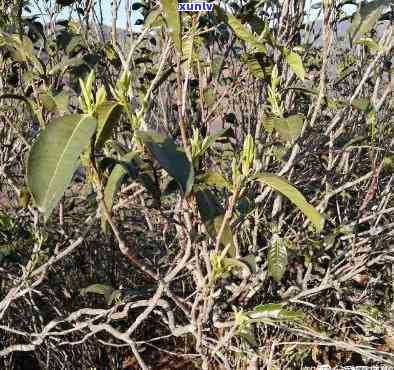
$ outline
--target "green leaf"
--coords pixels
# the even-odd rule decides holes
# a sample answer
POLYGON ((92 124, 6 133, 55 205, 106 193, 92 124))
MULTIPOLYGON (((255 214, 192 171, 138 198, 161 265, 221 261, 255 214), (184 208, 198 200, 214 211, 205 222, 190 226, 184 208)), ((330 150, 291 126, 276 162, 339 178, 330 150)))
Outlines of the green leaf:
POLYGON ((311 205, 309 204, 299 190, 298 190, 285 179, 279 176, 265 172, 256 175, 255 178, 260 181, 271 187, 285 196, 302 211, 307 218, 311 221, 318 231, 321 231, 324 227, 324 219, 320 213, 311 205))
POLYGON ((218 172, 214 171, 208 171, 202 175, 198 177, 198 182, 204 183, 204 184, 208 186, 212 186, 222 188, 226 188, 230 189, 231 188, 231 184, 218 172))
POLYGON ((44 75, 44 66, 42 62, 38 59, 34 53, 34 49, 32 41, 27 36, 23 36, 21 40, 18 34, 14 34, 0 33, 0 47, 4 46, 9 52, 16 61, 23 62, 30 61, 40 75, 44 75))
POLYGON ((282 320, 286 320, 291 321, 300 320, 304 319, 304 312, 297 310, 295 311, 291 310, 287 310, 282 308, 283 304, 275 304, 269 303, 271 304, 261 304, 255 307, 254 310, 248 313, 248 316, 253 319, 265 319, 282 320))
POLYGON ((186 71, 190 71, 190 69, 193 53, 194 37, 194 33, 190 33, 183 42, 182 45, 182 58, 186 58, 186 64, 185 69, 186 71))
POLYGON ((362 111, 367 114, 371 112, 374 108, 373 105, 369 99, 363 98, 358 98, 353 100, 351 106, 362 111))
POLYGON ((359 9, 352 21, 350 29, 350 35, 353 42, 357 41, 372 30, 382 14, 383 14, 385 8, 389 6, 389 1, 385 0, 377 0, 368 2, 364 1, 359 5, 359 9))
POLYGON ((243 270, 248 275, 249 275, 253 272, 250 268, 248 264, 240 259, 232 258, 224 258, 223 261, 223 266, 226 268, 237 268, 243 270))
POLYGON ((84 149, 88 146, 96 128, 96 121, 92 116, 74 114, 76 115, 69 115, 53 120, 40 134, 32 146, 29 154, 27 168, 27 184, 34 200, 38 208, 44 215, 44 220, 46 221, 61 198, 70 182, 74 173, 78 166, 78 158, 84 149))
POLYGON ((52 90, 47 92, 48 93, 42 94, 40 96, 43 102, 44 107, 50 112, 54 112, 58 111, 60 113, 65 114, 69 114, 68 106, 69 102, 69 96, 63 91, 57 94, 53 94, 52 90))
POLYGON ((241 59, 247 66, 249 70, 252 74, 255 77, 259 79, 264 79, 268 77, 271 73, 272 69, 272 66, 264 62, 264 54, 262 53, 256 53, 252 54, 248 53, 244 53, 246 54, 241 55, 241 59))
POLYGON ((105 297, 108 305, 110 306, 114 300, 121 297, 122 295, 122 294, 121 290, 117 289, 118 290, 114 290, 109 296, 108 293, 105 297))
POLYGON ((249 313, 248 316, 252 318, 267 318, 278 319, 282 310, 282 308, 283 304, 275 304, 272 303, 268 304, 261 304, 257 306, 254 308, 254 312, 249 313))
POLYGON ((366 46, 373 50, 380 50, 381 48, 377 42, 374 39, 370 38, 359 38, 358 40, 353 43, 366 46))
POLYGON ((247 327, 249 328, 246 328, 237 334, 237 336, 244 340, 250 347, 257 351, 259 347, 259 345, 257 342, 256 337, 254 331, 252 327, 247 327))
POLYGON ((305 78, 305 70, 300 55, 292 51, 288 53, 285 53, 287 63, 288 63, 292 70, 302 82, 305 78))
POLYGON ((271 152, 275 158, 275 159, 284 163, 286 163, 285 156, 288 150, 287 149, 285 145, 281 144, 276 144, 278 145, 272 145, 270 149, 271 149, 271 152))
POLYGON ((198 56, 195 50, 197 50, 198 44, 198 37, 195 36, 195 27, 192 27, 191 31, 183 41, 182 44, 182 56, 186 61, 183 67, 184 73, 186 74, 190 72, 190 69, 193 63, 197 62, 198 58, 198 56))
POLYGON ((270 134, 272 134, 274 127, 274 117, 268 115, 263 112, 262 114, 261 112, 261 118, 262 124, 266 131, 270 134))
POLYGON ((304 117, 301 113, 284 118, 274 118, 274 127, 284 141, 292 141, 297 139, 301 133, 304 121, 304 117))
MULTIPOLYGON (((215 103, 216 102, 215 95, 212 89, 208 88, 205 88, 203 92, 203 94, 204 102, 207 107, 207 108, 211 109, 215 103)), ((212 69, 213 67, 215 65, 212 65, 212 69)))
POLYGON ((174 43, 179 52, 182 53, 181 38, 181 27, 180 14, 178 11, 178 1, 174 0, 160 0, 161 5, 163 9, 165 15, 165 19, 174 43))
POLYGON ((280 314, 280 320, 292 321, 303 320, 304 320, 305 316, 305 314, 300 310, 294 310, 296 311, 290 310, 282 310, 280 314))
POLYGON ((73 35, 71 39, 66 48, 66 53, 69 54, 73 52, 77 47, 83 46, 84 42, 84 41, 81 35, 73 35))
POLYGON ((383 158, 383 169, 386 170, 390 171, 394 171, 394 155, 388 155, 383 158))
POLYGON ((284 240, 280 238, 275 234, 272 238, 268 252, 268 271, 271 276, 279 283, 283 276, 286 270, 288 261, 287 254, 287 249, 284 240))
POLYGON ((248 196, 244 196, 240 198, 237 203, 237 210, 239 211, 243 218, 247 217, 251 212, 253 212, 255 205, 253 199, 250 199, 248 196))
POLYGON ((220 139, 227 139, 231 137, 235 138, 234 137, 234 133, 232 129, 230 128, 225 128, 219 130, 213 134, 206 137, 203 141, 203 149, 204 151, 210 148, 220 139))
POLYGON ((166 24, 162 16, 161 15, 161 9, 158 7, 153 9, 152 10, 148 15, 145 20, 144 24, 144 28, 146 29, 152 27, 159 27, 166 24))
POLYGON ((109 139, 113 130, 118 122, 122 112, 122 106, 116 102, 106 101, 98 106, 96 110, 97 120, 98 121, 96 138, 95 149, 98 150, 104 145, 105 141, 109 139))
MULTIPOLYGON (((225 213, 223 208, 213 193, 208 190, 201 190, 196 193, 196 198, 199 211, 200 215, 210 237, 214 240, 216 239, 221 227, 225 213)), ((228 224, 225 225, 224 230, 220 242, 223 248, 230 244, 229 252, 230 256, 235 256, 235 249, 233 241, 233 235, 230 228, 228 224)))
POLYGON ((93 284, 89 286, 80 290, 81 295, 84 296, 88 293, 92 293, 99 294, 104 296, 108 304, 111 304, 113 299, 114 299, 114 292, 120 292, 115 290, 113 286, 102 284, 93 284))
POLYGON ((251 57, 247 57, 242 60, 246 63, 249 69, 253 76, 259 79, 263 79, 265 78, 265 74, 264 71, 261 66, 258 62, 256 58, 251 57))
POLYGON ((257 266, 256 257, 255 255, 248 255, 244 257, 239 258, 241 259, 240 260, 248 265, 250 270, 252 273, 256 273, 258 268, 257 266))
POLYGON ((76 67, 81 65, 85 63, 85 61, 80 57, 76 57, 72 58, 64 57, 61 62, 51 69, 48 74, 52 75, 58 72, 63 73, 69 68, 72 67, 76 67))
POLYGON ((371 111, 367 116, 367 120, 370 125, 371 141, 374 145, 376 141, 377 129, 377 114, 375 111, 371 111))
POLYGON ((138 131, 137 134, 148 148, 154 157, 165 170, 173 177, 174 177, 187 197, 190 193, 194 183, 194 170, 183 149, 175 144, 171 139, 153 131, 138 131))
MULTIPOLYGON (((136 175, 137 169, 131 164, 132 160, 136 157, 138 153, 134 151, 132 151, 123 156, 119 162, 115 165, 109 177, 105 187, 104 194, 104 200, 107 207, 110 212, 113 205, 113 201, 115 194, 119 189, 121 185, 129 174, 133 174, 136 175)), ((102 217, 102 224, 101 222, 103 232, 107 234, 107 220, 105 215, 103 212, 102 217)))
POLYGON ((19 257, 16 250, 15 246, 11 245, 0 245, 0 265, 1 267, 4 262, 19 262, 19 257))
POLYGON ((237 37, 242 40, 251 45, 255 50, 266 54, 267 50, 265 46, 243 25, 241 21, 234 16, 226 13, 218 6, 214 6, 218 14, 231 28, 234 32, 237 37))
POLYGON ((297 114, 287 117, 288 118, 270 116, 263 113, 262 118, 262 123, 267 132, 271 134, 274 128, 278 132, 282 140, 286 142, 296 140, 301 133, 303 125, 304 116, 301 114, 297 114))
MULTIPOLYGON (((211 71, 213 80, 217 81, 219 78, 220 66, 221 66, 223 62, 224 57, 223 55, 221 56, 215 56, 211 64, 211 71)), ((210 88, 208 91, 213 94, 212 90, 210 88)))

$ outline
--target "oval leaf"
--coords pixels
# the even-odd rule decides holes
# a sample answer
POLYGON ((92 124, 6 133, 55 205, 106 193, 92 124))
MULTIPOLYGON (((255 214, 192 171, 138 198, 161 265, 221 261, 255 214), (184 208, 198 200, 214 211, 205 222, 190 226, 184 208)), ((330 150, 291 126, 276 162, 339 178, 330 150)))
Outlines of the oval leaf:
MULTIPOLYGON (((113 204, 114 195, 118 190, 125 179, 130 173, 135 176, 137 171, 131 163, 138 153, 136 152, 129 152, 121 158, 115 166, 112 171, 108 179, 104 192, 104 200, 107 207, 110 212, 113 204)), ((102 229, 105 234, 107 231, 107 222, 105 214, 103 212, 102 219, 102 229)))
POLYGON ((208 171, 202 175, 198 177, 198 181, 208 186, 212 186, 220 188, 225 188, 229 189, 231 188, 231 184, 225 179, 221 173, 212 171, 208 171))
POLYGON ((358 40, 371 31, 377 22, 387 6, 389 6, 389 1, 385 0, 376 0, 368 2, 364 1, 360 4, 359 10, 354 17, 350 29, 350 34, 353 42, 358 40))
POLYGON ((283 304, 275 304, 269 303, 271 304, 262 304, 255 307, 254 311, 248 313, 248 316, 253 319, 264 319, 285 320, 289 321, 302 320, 304 317, 304 312, 297 310, 296 311, 290 310, 286 310, 282 308, 283 304))
POLYGON ((268 304, 261 304, 255 307, 253 312, 248 313, 248 316, 252 318, 266 318, 277 319, 280 317, 280 313, 282 310, 282 304, 277 304, 272 303, 268 304))
POLYGON ((246 274, 248 276, 253 272, 250 268, 248 264, 240 259, 232 258, 224 258, 223 261, 223 266, 226 268, 237 268, 243 270, 246 274))
POLYGON ((271 74, 272 68, 268 63, 263 63, 265 62, 263 56, 265 55, 262 53, 257 53, 249 54, 251 53, 246 53, 242 55, 241 56, 241 61, 245 63, 249 69, 253 76, 259 79, 264 79, 271 74))
POLYGON ((178 2, 174 0, 161 0, 160 2, 162 6, 163 10, 165 14, 165 20, 169 29, 174 43, 176 47, 180 53, 182 52, 181 41, 181 29, 180 14, 178 11, 178 2))
POLYGON ((270 246, 268 252, 268 271, 271 276, 279 283, 283 276, 286 270, 288 261, 287 254, 287 249, 285 244, 283 240, 276 235, 274 235, 271 241, 270 246))
POLYGON ((80 292, 82 296, 85 296, 87 292, 88 293, 93 293, 103 295, 109 306, 113 302, 111 301, 115 298, 114 296, 114 292, 119 293, 119 291, 115 291, 115 290, 112 286, 103 284, 93 284, 83 289, 82 288, 80 292))
POLYGON ((272 174, 264 172, 256 175, 256 179, 261 181, 275 190, 279 192, 285 196, 302 211, 307 218, 314 224, 318 231, 321 231, 324 227, 324 218, 313 206, 308 203, 300 191, 299 191, 285 179, 279 176, 272 174))
POLYGON ((291 52, 286 54, 286 59, 293 72, 297 75, 297 77, 303 81, 305 78, 305 70, 300 55, 292 51, 291 52))
POLYGON ((69 97, 65 92, 61 92, 55 95, 52 91, 48 91, 48 92, 44 94, 40 94, 40 97, 42 101, 44 106, 47 110, 51 112, 55 112, 57 111, 63 114, 69 114, 68 106, 69 102, 69 97))
POLYGON ((216 6, 216 10, 221 18, 223 18, 225 22, 229 25, 237 37, 242 40, 249 44, 258 51, 266 54, 267 50, 265 46, 242 24, 240 20, 239 20, 234 16, 230 14, 225 13, 219 6, 216 6))
POLYGON ((85 63, 85 61, 80 57, 76 57, 72 58, 64 57, 61 62, 52 68, 48 73, 50 76, 59 72, 64 73, 66 69, 79 66, 85 63))
MULTIPOLYGON (((208 190, 201 190, 196 193, 196 198, 199 211, 200 215, 209 235, 212 239, 216 239, 221 227, 225 213, 223 208, 213 193, 208 190)), ((230 245, 228 252, 230 256, 235 256, 235 247, 233 241, 233 235, 231 231, 230 226, 226 223, 224 230, 221 237, 220 244, 225 248, 229 243, 230 245)))
POLYGON ((96 149, 100 149, 104 145, 105 141, 109 139, 112 131, 115 127, 119 119, 122 112, 122 107, 119 103, 107 101, 103 103, 98 106, 96 111, 98 123, 97 124, 97 131, 95 147, 96 149))
POLYGON ((301 133, 304 121, 303 120, 304 116, 301 114, 297 114, 284 118, 273 118, 273 123, 274 127, 284 141, 292 141, 297 139, 301 133))
POLYGON ((78 166, 78 158, 84 149, 88 146, 96 128, 96 121, 92 116, 74 114, 76 115, 69 115, 53 120, 40 134, 32 146, 29 155, 27 167, 27 184, 34 200, 38 208, 44 215, 44 220, 46 221, 61 198, 70 182, 74 173, 78 166))
POLYGON ((186 196, 189 195, 192 189, 194 181, 194 170, 192 165, 182 148, 174 144, 174 143, 171 139, 153 131, 139 131, 137 134, 148 148, 154 157, 165 170, 178 182, 186 196))

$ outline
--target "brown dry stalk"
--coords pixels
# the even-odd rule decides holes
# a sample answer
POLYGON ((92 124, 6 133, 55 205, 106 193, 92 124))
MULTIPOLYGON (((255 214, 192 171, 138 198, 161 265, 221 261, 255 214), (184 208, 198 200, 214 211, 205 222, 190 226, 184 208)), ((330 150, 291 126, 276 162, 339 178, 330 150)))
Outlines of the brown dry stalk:
POLYGON ((332 6, 332 0, 324 0, 323 5, 324 9, 323 26, 323 37, 322 60, 322 64, 320 72, 320 77, 319 94, 318 98, 312 118, 310 122, 310 126, 313 127, 316 121, 318 113, 320 109, 322 101, 326 93, 326 80, 328 60, 333 37, 333 33, 331 21, 331 17, 333 13, 332 6))

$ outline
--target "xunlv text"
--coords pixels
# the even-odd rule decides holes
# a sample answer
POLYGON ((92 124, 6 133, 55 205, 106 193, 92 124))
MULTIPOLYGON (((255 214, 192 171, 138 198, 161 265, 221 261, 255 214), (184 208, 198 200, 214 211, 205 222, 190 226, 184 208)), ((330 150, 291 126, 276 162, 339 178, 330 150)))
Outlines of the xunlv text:
POLYGON ((204 2, 200 3, 194 2, 196 3, 179 3, 178 6, 178 11, 188 11, 192 12, 203 11, 212 11, 214 5, 209 3, 204 2))

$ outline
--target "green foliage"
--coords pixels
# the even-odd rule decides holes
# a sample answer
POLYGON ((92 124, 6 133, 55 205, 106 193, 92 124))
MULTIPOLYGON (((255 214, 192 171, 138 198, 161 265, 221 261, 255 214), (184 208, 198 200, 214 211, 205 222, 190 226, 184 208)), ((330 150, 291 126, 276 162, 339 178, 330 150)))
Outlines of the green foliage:
POLYGON ((268 271, 271 276, 278 282, 280 282, 286 270, 288 262, 287 249, 284 240, 279 237, 278 235, 274 234, 270 242, 270 245, 268 251, 268 271))
POLYGON ((6 214, 2 212, 0 212, 0 236, 4 239, 8 238, 9 234, 13 232, 15 228, 15 221, 10 217, 6 214))
POLYGON ((274 128, 279 134, 282 140, 286 142, 290 142, 298 139, 302 129, 304 116, 301 114, 296 114, 286 118, 276 117, 262 116, 263 125, 270 134, 274 128))
POLYGON ((255 256, 250 256, 243 258, 229 258, 225 256, 230 252, 231 246, 229 243, 221 252, 211 252, 210 259, 213 273, 212 274, 212 279, 211 283, 215 283, 219 280, 228 277, 232 271, 237 270, 241 272, 245 278, 256 271, 255 256))
POLYGON ((267 79, 271 75, 272 71, 272 64, 270 64, 268 59, 266 58, 264 53, 246 53, 241 55, 241 59, 248 67, 253 76, 259 79, 267 79))
POLYGON ((300 55, 293 51, 291 51, 285 54, 287 62, 293 71, 302 82, 305 78, 305 70, 300 55))
POLYGON ((255 179, 264 183, 284 195, 303 212, 306 217, 311 221, 318 231, 323 230, 324 226, 324 218, 314 207, 309 204, 301 193, 285 179, 279 176, 268 173, 262 173, 255 175, 255 179))
POLYGON ((171 0, 160 0, 160 2, 164 12, 166 22, 168 27, 174 43, 179 53, 182 53, 182 42, 181 31, 182 33, 181 24, 181 16, 178 10, 178 5, 177 1, 171 0))
POLYGON ((381 51, 382 49, 380 46, 373 38, 368 37, 366 38, 360 38, 356 41, 353 43, 357 45, 362 45, 366 46, 372 50, 377 51, 381 51))
POLYGON ((188 196, 192 189, 194 182, 194 169, 182 148, 174 144, 172 140, 152 131, 138 131, 138 135, 161 166, 177 181, 185 195, 188 196))
POLYGON ((222 138, 226 138, 231 136, 229 129, 222 129, 211 135, 207 135, 203 140, 199 131, 199 130, 193 127, 193 136, 191 140, 191 152, 194 165, 197 167, 197 163, 199 158, 203 157, 203 156, 208 150, 212 148, 216 141, 222 138))
POLYGON ((38 74, 43 75, 45 74, 44 66, 40 59, 38 59, 34 53, 34 49, 33 45, 31 41, 28 37, 24 36, 20 39, 19 35, 0 32, 0 50, 2 49, 7 52, 10 53, 13 59, 19 62, 23 62, 28 63, 33 67, 33 71, 38 74))
POLYGON ((222 56, 218 56, 217 58, 216 56, 212 62, 211 70, 212 74, 212 78, 215 80, 217 80, 219 79, 220 67, 222 64, 224 60, 224 57, 222 56))
POLYGON ((295 311, 291 310, 287 310, 283 308, 283 304, 275 304, 271 303, 269 304, 261 304, 255 307, 253 311, 248 313, 248 316, 254 319, 258 319, 264 321, 264 319, 276 320, 285 321, 290 321, 303 320, 305 316, 303 312, 298 310, 295 311))
MULTIPOLYGON (((205 354, 212 366, 246 368, 255 354, 264 355, 261 344, 280 342, 281 349, 267 360, 272 368, 300 368, 306 359, 324 358, 323 346, 296 345, 268 327, 291 327, 304 345, 318 331, 322 343, 342 343, 336 347, 349 349, 349 338, 332 331, 339 322, 347 324, 348 309, 324 316, 342 294, 351 295, 353 282, 372 286, 388 273, 381 258, 353 277, 330 270, 349 257, 351 246, 378 240, 375 254, 385 250, 391 230, 384 225, 391 215, 387 201, 393 162, 390 147, 393 104, 388 84, 391 76, 390 51, 377 23, 389 19, 385 0, 362 1, 349 29, 351 41, 336 39, 330 52, 324 96, 316 112, 322 56, 320 22, 309 24, 302 2, 292 2, 287 8, 279 1, 249 1, 223 3, 212 12, 198 14, 178 13, 176 0, 132 2, 131 9, 141 16, 142 33, 100 28, 100 17, 90 17, 95 2, 59 1, 51 10, 49 28, 25 7, 33 2, 5 0, 0 6, 0 206, 8 211, 0 213, 0 290, 6 301, 0 299, 1 314, 12 327, 3 337, 5 350, 0 350, 0 368, 4 367, 1 354, 32 342, 35 337, 44 339, 34 356, 55 370, 51 343, 61 336, 60 352, 70 350, 71 367, 94 368, 98 334, 83 322, 104 323, 109 344, 112 328, 124 332, 128 314, 137 317, 147 303, 164 331, 157 331, 150 317, 142 315, 128 330, 139 328, 130 335, 140 342, 154 336, 204 333, 197 351, 193 341, 186 341, 184 351, 205 354), (302 273, 307 314, 284 306, 294 300, 292 286, 302 273), (65 193, 58 219, 44 226, 36 216, 34 204, 47 220, 65 193), (81 296, 67 293, 80 289, 80 280, 108 282, 89 285, 80 291, 89 313, 81 309, 81 296), (39 304, 34 309, 41 322, 38 326, 30 320, 33 292, 40 292, 39 304), (190 306, 195 317, 177 315, 182 302, 190 306), (326 307, 315 331, 314 307, 326 307), (71 19, 60 20, 57 13, 70 4, 71 19), (333 286, 341 285, 342 292, 318 284, 324 275, 333 286), (53 313, 52 299, 64 304, 60 313, 53 313), (37 327, 38 332, 21 339, 15 333, 30 332, 37 327), (14 302, 6 289, 19 289, 14 302), (112 308, 104 312, 102 296, 112 308), (319 211, 308 202, 305 195, 319 205, 319 211), (315 295, 314 283, 326 293, 315 295), (81 347, 75 338, 89 338, 81 347), (282 173, 300 189, 275 173, 282 173), (168 41, 174 46, 164 53, 168 41), (146 130, 155 126, 159 132, 146 130), (80 163, 84 169, 75 173, 80 163), (122 284, 134 286, 123 290, 122 284)), ((364 289, 363 300, 382 311, 391 304, 391 284, 382 284, 382 302, 373 302, 371 289, 364 289)), ((329 26, 340 33, 340 22, 350 19, 341 10, 353 0, 332 4, 329 26)), ((370 353, 382 355, 353 330, 352 346, 366 359, 370 353)), ((114 367, 119 361, 107 353, 111 360, 99 359, 105 369, 114 367)), ((363 319, 356 322, 364 332, 370 331, 363 319)), ((379 314, 380 333, 385 336, 383 318, 379 314)), ((193 366, 182 364, 184 368, 205 367, 199 362, 193 366)), ((150 356, 142 358, 150 368, 150 356)))
POLYGON ((95 111, 97 119, 97 130, 95 146, 96 150, 100 149, 104 145, 105 141, 109 139, 119 120, 121 114, 123 110, 121 105, 117 102, 105 101, 98 105, 95 111))
POLYGON ((195 23, 191 28, 188 34, 186 35, 185 40, 182 41, 182 58, 186 58, 186 62, 184 65, 184 73, 189 74, 192 66, 199 62, 199 48, 202 43, 201 37, 196 36, 197 31, 195 23))
POLYGON ((51 91, 46 92, 48 93, 44 93, 40 95, 41 98, 44 106, 48 111, 53 112, 57 112, 61 114, 70 114, 69 109, 68 111, 69 100, 69 96, 64 92, 54 93, 51 91))
POLYGON ((0 266, 3 266, 4 263, 8 262, 12 263, 20 261, 19 260, 15 246, 11 245, 0 245, 0 266))
POLYGON ((27 169, 27 183, 35 203, 44 216, 46 222, 56 206, 70 182, 74 173, 78 166, 78 157, 89 144, 92 137, 96 129, 96 120, 92 117, 85 115, 79 115, 75 114, 62 117, 54 120, 42 131, 37 139, 33 144, 29 154, 27 169))
POLYGON ((114 300, 120 296, 120 290, 116 290, 115 288, 110 285, 100 284, 92 284, 85 288, 81 289, 80 293, 83 297, 84 296, 88 293, 94 293, 96 294, 103 295, 108 305, 111 305, 114 300))
POLYGON ((241 21, 234 16, 226 13, 219 7, 215 5, 215 8, 220 18, 222 18, 231 28, 234 32, 238 38, 244 41, 250 45, 255 51, 260 52, 266 54, 267 50, 263 43, 258 39, 243 25, 241 21))
POLYGON ((160 14, 161 14, 161 9, 159 8, 155 8, 157 9, 153 9, 147 16, 144 23, 144 28, 150 29, 148 28, 152 27, 159 27, 164 21, 160 14))
POLYGON ((249 133, 245 139, 241 155, 242 175, 247 176, 250 172, 253 166, 254 161, 255 157, 256 149, 253 138, 249 133))
POLYGON ((79 79, 79 81, 82 93, 82 96, 79 97, 80 104, 83 111, 88 114, 93 115, 97 106, 97 103, 101 103, 101 101, 97 102, 95 101, 93 93, 93 84, 96 78, 94 69, 92 70, 87 78, 86 82, 81 79, 79 79))
POLYGON ((369 99, 363 98, 357 98, 352 101, 351 106, 360 110, 367 114, 374 110, 374 109, 373 105, 369 99))
MULTIPOLYGON (((199 212, 202 220, 210 237, 215 240, 218 235, 222 225, 224 217, 224 210, 218 200, 212 192, 208 190, 201 190, 196 192, 196 199, 199 212)), ((233 236, 230 228, 227 223, 224 227, 224 231, 221 237, 220 242, 223 247, 230 246, 228 251, 232 257, 235 253, 235 248, 233 242, 233 236)))
POLYGON ((205 173, 201 175, 196 178, 199 184, 205 184, 206 186, 231 189, 231 185, 223 176, 223 175, 216 171, 206 171, 205 173))
POLYGON ((51 69, 48 71, 48 75, 55 75, 59 73, 63 74, 69 69, 73 67, 77 67, 82 65, 86 63, 85 62, 83 58, 78 56, 77 57, 73 57, 71 58, 67 57, 63 57, 63 58, 60 63, 56 65, 51 69))
MULTIPOLYGON (((130 175, 135 178, 137 175, 137 169, 133 166, 132 161, 139 153, 132 151, 123 156, 119 161, 116 161, 116 164, 111 173, 106 184, 104 192, 104 200, 107 207, 109 211, 111 211, 115 194, 119 189, 121 185, 124 181, 126 177, 130 175)), ((107 232, 107 224, 106 215, 102 211, 102 228, 105 233, 107 232)))
POLYGON ((373 28, 383 13, 385 8, 389 6, 389 1, 385 0, 375 0, 370 2, 364 1, 360 3, 358 11, 354 17, 349 31, 353 42, 358 41, 366 34, 370 32, 373 28))
POLYGON ((271 113, 276 116, 281 117, 283 117, 283 107, 281 101, 281 96, 278 90, 278 87, 280 82, 278 74, 278 70, 277 65, 275 65, 272 70, 271 77, 271 84, 268 88, 268 95, 267 99, 270 105, 271 113))

